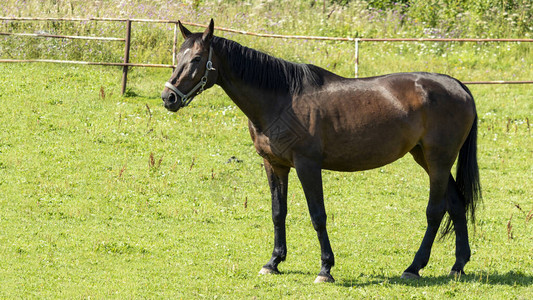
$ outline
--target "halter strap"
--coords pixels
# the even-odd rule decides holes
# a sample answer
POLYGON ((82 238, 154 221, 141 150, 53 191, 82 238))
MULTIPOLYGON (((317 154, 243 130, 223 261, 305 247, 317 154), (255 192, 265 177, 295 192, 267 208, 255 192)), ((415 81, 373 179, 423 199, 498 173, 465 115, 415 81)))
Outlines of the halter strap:
POLYGON ((184 107, 188 105, 192 100, 191 95, 198 95, 204 91, 204 88, 207 83, 208 75, 209 71, 215 70, 212 65, 212 47, 210 47, 208 58, 206 65, 206 70, 203 77, 201 79, 187 94, 182 93, 179 89, 167 81, 164 86, 169 89, 175 94, 176 98, 180 97, 181 101, 181 106, 184 107))

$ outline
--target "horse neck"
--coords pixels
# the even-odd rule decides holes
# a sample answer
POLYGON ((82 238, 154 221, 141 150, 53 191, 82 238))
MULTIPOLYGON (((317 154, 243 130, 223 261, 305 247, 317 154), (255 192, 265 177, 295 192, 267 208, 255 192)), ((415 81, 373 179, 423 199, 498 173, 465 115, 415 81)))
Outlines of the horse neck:
POLYGON ((221 87, 237 106, 239 107, 252 123, 261 127, 266 127, 274 119, 279 115, 280 111, 286 107, 290 101, 291 97, 288 93, 284 94, 277 93, 272 91, 258 88, 242 79, 237 74, 238 70, 232 70, 230 66, 222 60, 219 66, 217 84, 221 87))

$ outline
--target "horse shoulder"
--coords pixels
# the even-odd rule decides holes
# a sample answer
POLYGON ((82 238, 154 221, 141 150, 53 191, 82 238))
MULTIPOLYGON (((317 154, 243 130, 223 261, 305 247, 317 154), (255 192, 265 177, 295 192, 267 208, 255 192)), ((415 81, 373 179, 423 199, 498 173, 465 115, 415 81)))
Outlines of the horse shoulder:
POLYGON ((286 135, 283 127, 275 124, 272 124, 265 129, 249 120, 248 123, 249 131, 256 150, 257 154, 267 160, 272 164, 287 166, 293 166, 290 157, 290 146, 294 143, 289 140, 285 140, 283 144, 275 139, 280 139, 279 135, 286 135))

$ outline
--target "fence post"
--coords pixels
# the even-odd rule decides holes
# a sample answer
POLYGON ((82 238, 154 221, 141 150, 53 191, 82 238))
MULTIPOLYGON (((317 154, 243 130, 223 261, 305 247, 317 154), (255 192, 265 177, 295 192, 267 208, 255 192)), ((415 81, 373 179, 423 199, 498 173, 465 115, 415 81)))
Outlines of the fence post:
POLYGON ((355 41, 355 60, 354 64, 355 74, 355 78, 358 78, 358 74, 359 58, 359 38, 356 38, 355 41))
MULTIPOLYGON (((130 42, 131 32, 131 20, 128 19, 126 22, 126 31, 125 48, 124 59, 124 63, 129 63, 130 42)), ((126 65, 124 66, 123 66, 122 87, 121 93, 123 96, 126 90, 127 80, 128 66, 126 65)))
POLYGON ((172 59, 173 71, 174 71, 176 63, 176 56, 178 33, 178 24, 176 23, 174 23, 174 35, 172 53, 172 59))

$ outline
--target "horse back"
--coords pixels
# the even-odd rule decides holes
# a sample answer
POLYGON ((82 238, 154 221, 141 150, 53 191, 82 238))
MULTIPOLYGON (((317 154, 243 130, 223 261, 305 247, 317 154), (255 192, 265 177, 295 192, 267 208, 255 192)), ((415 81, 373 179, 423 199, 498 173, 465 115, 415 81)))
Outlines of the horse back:
POLYGON ((452 144, 445 146, 459 149, 468 133, 475 115, 475 107, 471 95, 458 80, 445 75, 429 73, 399 73, 375 77, 356 79, 336 78, 326 84, 322 92, 301 97, 293 106, 294 113, 309 133, 306 139, 302 139, 300 144, 303 150, 309 149, 318 153, 322 160, 324 168, 342 171, 355 171, 375 168, 397 160, 419 144, 440 142, 452 144), (309 146, 320 144, 320 150, 309 146))

